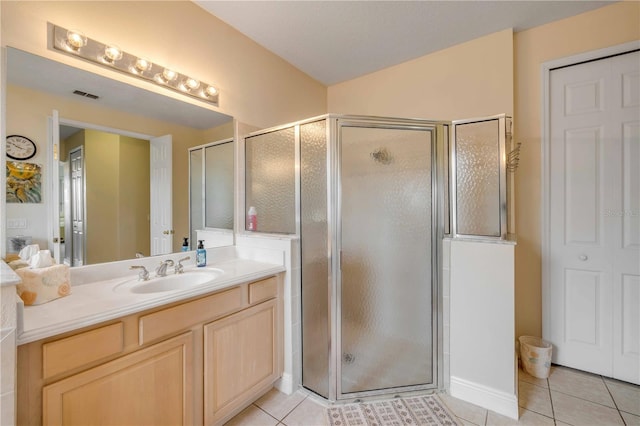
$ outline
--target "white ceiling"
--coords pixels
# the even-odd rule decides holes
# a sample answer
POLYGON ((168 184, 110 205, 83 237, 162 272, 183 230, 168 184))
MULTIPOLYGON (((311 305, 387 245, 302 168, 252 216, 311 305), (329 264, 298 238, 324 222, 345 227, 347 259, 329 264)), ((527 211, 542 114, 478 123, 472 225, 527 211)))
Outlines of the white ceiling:
POLYGON ((509 28, 519 31, 602 7, 613 2, 580 0, 564 1, 425 1, 226 1, 192 0, 197 4, 315 79, 327 85, 338 83, 394 65, 479 37, 509 28))

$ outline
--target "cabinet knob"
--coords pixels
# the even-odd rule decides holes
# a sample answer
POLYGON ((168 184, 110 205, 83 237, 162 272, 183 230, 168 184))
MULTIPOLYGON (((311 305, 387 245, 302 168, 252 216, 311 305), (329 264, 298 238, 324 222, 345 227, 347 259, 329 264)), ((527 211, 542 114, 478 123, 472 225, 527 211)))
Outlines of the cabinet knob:
POLYGON ((588 256, 584 254, 578 256, 579 260, 584 261, 588 260, 588 256))

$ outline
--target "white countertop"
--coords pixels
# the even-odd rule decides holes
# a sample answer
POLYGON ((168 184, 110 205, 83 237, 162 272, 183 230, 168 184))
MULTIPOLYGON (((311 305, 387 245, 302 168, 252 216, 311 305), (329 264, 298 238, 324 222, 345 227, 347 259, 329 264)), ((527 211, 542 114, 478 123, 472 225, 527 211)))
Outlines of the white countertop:
POLYGON ((14 286, 20 283, 21 281, 20 277, 3 261, 0 261, 0 286, 14 286))
POLYGON ((275 263, 267 263, 248 259, 235 258, 212 263, 203 268, 185 267, 185 273, 191 270, 206 271, 208 267, 224 271, 222 275, 207 283, 183 289, 155 293, 139 294, 128 292, 114 292, 113 288, 122 282, 136 277, 134 270, 129 277, 120 277, 76 286, 72 285, 72 291, 70 295, 41 305, 25 307, 22 318, 22 327, 18 326, 18 330, 23 332, 18 336, 18 345, 28 343, 59 334, 121 317, 178 301, 209 293, 249 281, 256 280, 285 271, 285 266, 275 263))

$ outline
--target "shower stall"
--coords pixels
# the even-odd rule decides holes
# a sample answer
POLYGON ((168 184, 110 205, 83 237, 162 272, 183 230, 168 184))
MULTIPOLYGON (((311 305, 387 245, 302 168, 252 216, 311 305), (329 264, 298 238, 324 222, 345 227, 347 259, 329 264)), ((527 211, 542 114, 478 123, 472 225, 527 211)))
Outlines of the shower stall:
MULTIPOLYGON (((443 388, 443 378, 442 240, 450 231, 449 208, 450 156, 456 153, 449 144, 451 122, 392 118, 336 115, 331 114, 253 133, 245 138, 245 210, 257 211, 257 232, 294 234, 300 237, 301 288, 300 292, 301 368, 302 386, 329 400, 349 400, 378 395, 443 388)), ((494 157, 504 167, 504 141, 494 157)), ((491 130, 491 140, 499 132, 491 130)), ((465 213, 463 206, 457 212, 465 213)))
POLYGON ((301 259, 301 284, 302 382, 304 387, 330 400, 348 399, 403 390, 420 390, 438 387, 441 331, 439 300, 439 246, 445 232, 447 175, 446 166, 448 123, 434 121, 327 115, 252 134, 245 139, 246 177, 246 207, 253 206, 258 213, 257 232, 297 233, 300 237, 301 259))

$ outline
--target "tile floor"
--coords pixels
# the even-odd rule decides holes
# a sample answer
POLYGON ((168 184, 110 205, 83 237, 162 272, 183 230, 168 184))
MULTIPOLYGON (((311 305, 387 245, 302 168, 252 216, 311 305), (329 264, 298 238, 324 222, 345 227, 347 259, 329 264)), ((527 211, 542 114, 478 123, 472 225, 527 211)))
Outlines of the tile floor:
MULTIPOLYGON (((640 426, 640 387, 611 379, 563 367, 553 366, 548 379, 537 379, 520 370, 519 375, 519 392, 520 420, 516 421, 485 409, 447 395, 440 395, 442 399, 458 418, 461 425, 496 426, 506 425, 609 426, 617 425, 640 426)), ((325 417, 326 404, 307 392, 300 390, 289 397, 273 389, 230 421, 227 426, 323 426, 327 424, 325 417)))

